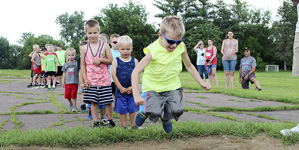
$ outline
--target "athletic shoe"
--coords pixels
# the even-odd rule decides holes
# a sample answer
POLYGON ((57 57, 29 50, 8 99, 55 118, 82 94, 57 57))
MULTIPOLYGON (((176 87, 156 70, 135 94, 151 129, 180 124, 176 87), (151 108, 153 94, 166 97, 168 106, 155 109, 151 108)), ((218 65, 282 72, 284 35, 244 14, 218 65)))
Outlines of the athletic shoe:
POLYGON ((299 123, 298 125, 290 129, 284 129, 279 132, 284 136, 290 136, 294 133, 295 133, 299 134, 299 123))
POLYGON ((48 91, 52 90, 50 89, 52 88, 48 88, 48 91))
POLYGON ((112 128, 116 126, 116 124, 112 121, 114 120, 108 120, 107 125, 108 127, 112 128))
POLYGON ((88 119, 92 119, 91 110, 90 108, 89 110, 88 119))
POLYGON ((133 126, 132 129, 138 129, 138 127, 137 126, 133 126))
POLYGON ((73 112, 77 112, 77 107, 75 106, 73 106, 71 110, 73 112))
POLYGON ((39 87, 34 85, 33 87, 32 85, 32 89, 38 89, 39 87))
POLYGON ((123 127, 124 130, 127 130, 127 127, 123 127))
POLYGON ((172 124, 171 120, 165 121, 162 120, 163 128, 166 133, 171 133, 172 131, 172 124))
POLYGON ((256 87, 257 90, 258 88, 258 92, 259 91, 263 90, 256 87))
POLYGON ((53 86, 52 91, 55 91, 55 87, 54 88, 53 86))
POLYGON ((27 88, 28 88, 32 87, 32 83, 31 82, 28 86, 27 84, 27 88))
POLYGON ((86 106, 87 105, 83 104, 80 106, 82 114, 84 112, 86 112, 86 106))
POLYGON ((99 126, 99 122, 94 122, 92 128, 98 128, 99 126))
POLYGON ((39 88, 44 88, 45 86, 41 84, 40 83, 39 88))
POLYGON ((140 127, 145 121, 146 120, 148 116, 145 114, 139 111, 136 115, 135 118, 135 122, 136 126, 140 127))
POLYGON ((69 105, 68 111, 72 111, 73 106, 74 105, 70 104, 69 105))
POLYGON ((104 119, 101 119, 100 124, 102 126, 107 126, 108 124, 108 120, 104 119))

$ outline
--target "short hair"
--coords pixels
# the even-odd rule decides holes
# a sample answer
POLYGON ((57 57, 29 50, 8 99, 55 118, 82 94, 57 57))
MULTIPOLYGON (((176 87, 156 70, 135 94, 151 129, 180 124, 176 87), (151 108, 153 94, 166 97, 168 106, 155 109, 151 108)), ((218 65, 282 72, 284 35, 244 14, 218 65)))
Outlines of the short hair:
POLYGON ((99 38, 101 41, 108 42, 107 38, 105 36, 101 35, 100 34, 99 38))
POLYGON ((163 19, 160 26, 160 32, 163 32, 161 33, 166 34, 168 32, 172 32, 176 35, 180 37, 183 37, 185 33, 185 27, 181 17, 179 16, 168 16, 164 18, 163 19))
POLYGON ((212 38, 207 39, 210 40, 213 42, 212 38))
POLYGON ((122 44, 131 44, 132 47, 133 45, 133 41, 128 35, 125 35, 121 36, 118 38, 117 45, 122 44))
POLYGON ((85 34, 87 32, 87 28, 97 27, 95 26, 97 26, 100 33, 100 26, 98 22, 99 21, 93 20, 88 20, 85 24, 84 29, 85 34))
POLYGON ((50 52, 54 52, 54 47, 51 45, 49 45, 47 51, 50 52))
POLYGON ((204 44, 202 40, 198 42, 201 43, 203 46, 204 44))
POLYGON ((67 48, 65 54, 66 57, 68 53, 71 52, 73 52, 76 56, 76 50, 73 48, 67 48))
POLYGON ((38 44, 34 44, 33 46, 33 50, 36 50, 34 49, 39 48, 39 45, 38 44))
POLYGON ((103 33, 99 34, 107 39, 107 43, 109 43, 110 42, 109 37, 107 34, 103 33))
POLYGON ((114 38, 119 38, 121 36, 118 34, 112 34, 110 37, 110 41, 114 38))

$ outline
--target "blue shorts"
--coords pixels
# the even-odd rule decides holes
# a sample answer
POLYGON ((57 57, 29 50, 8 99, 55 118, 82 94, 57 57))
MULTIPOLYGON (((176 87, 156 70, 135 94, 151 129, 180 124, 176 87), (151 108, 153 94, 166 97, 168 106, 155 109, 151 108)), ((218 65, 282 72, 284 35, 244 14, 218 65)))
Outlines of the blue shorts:
MULTIPOLYGON (((106 109, 106 105, 102 105, 98 104, 98 109, 106 109)), ((90 109, 91 108, 91 104, 86 104, 86 107, 90 109)))
POLYGON ((117 96, 115 103, 114 111, 117 113, 122 114, 130 113, 134 113, 138 111, 139 109, 139 108, 135 103, 134 99, 132 95, 120 95, 122 96, 117 96))
POLYGON ((228 72, 226 71, 235 72, 235 68, 237 63, 237 60, 222 60, 222 63, 224 71, 225 71, 228 72))

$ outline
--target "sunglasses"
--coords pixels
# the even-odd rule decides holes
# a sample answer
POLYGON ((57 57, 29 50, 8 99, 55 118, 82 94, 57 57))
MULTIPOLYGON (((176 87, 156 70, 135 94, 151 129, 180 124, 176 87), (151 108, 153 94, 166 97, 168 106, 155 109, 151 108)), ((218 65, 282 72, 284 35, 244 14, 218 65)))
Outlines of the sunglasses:
POLYGON ((112 43, 117 44, 117 41, 113 41, 112 43))
POLYGON ((164 34, 161 32, 162 36, 164 37, 168 44, 172 45, 175 44, 179 45, 184 39, 184 37, 182 37, 182 39, 177 41, 166 38, 164 34))

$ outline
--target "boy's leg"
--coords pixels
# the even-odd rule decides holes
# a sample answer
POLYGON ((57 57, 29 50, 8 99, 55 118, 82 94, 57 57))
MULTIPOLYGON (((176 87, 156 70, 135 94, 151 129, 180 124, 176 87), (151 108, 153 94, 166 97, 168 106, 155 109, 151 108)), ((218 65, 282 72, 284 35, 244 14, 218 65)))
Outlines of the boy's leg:
POLYGON ((129 116, 131 124, 132 127, 136 126, 135 121, 136 112, 134 113, 129 113, 129 116))
POLYGON ((56 81, 55 78, 56 78, 54 74, 52 77, 52 90, 55 90, 55 85, 56 81))
POLYGON ((91 103, 91 112, 92 118, 94 122, 99 122, 98 111, 98 103, 91 103))
MULTIPOLYGON (((141 105, 140 107, 139 105, 139 110, 136 114, 135 119, 135 125, 139 127, 142 126, 142 125, 145 121, 147 119, 148 115, 145 114, 145 107, 146 107, 145 105, 141 105)), ((141 97, 145 100, 143 101, 146 101, 146 93, 148 92, 145 92, 141 93, 141 97)))
MULTIPOLYGON (((120 117, 121 125, 123 128, 127 128, 127 123, 126 125, 127 118, 127 114, 120 114, 120 117)), ((132 124, 132 126, 133 126, 133 125, 132 124)))
POLYGON ((72 106, 72 111, 75 112, 77 111, 76 103, 77 99, 75 98, 73 98, 72 100, 73 108, 72 106))
POLYGON ((48 90, 51 89, 51 82, 50 84, 51 80, 51 76, 49 75, 48 74, 47 79, 48 90))

